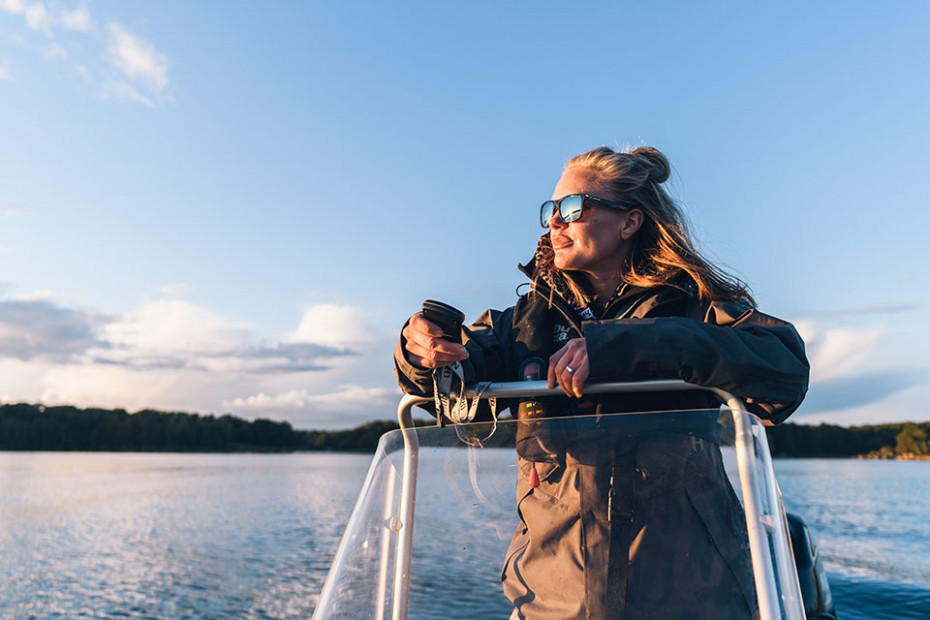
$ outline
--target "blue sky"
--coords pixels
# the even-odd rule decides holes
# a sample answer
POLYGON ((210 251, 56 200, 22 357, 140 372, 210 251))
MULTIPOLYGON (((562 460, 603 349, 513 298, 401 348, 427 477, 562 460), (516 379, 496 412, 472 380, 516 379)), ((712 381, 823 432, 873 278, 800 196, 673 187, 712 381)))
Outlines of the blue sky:
POLYGON ((930 68, 926 2, 830 2, 748 6, 738 3, 471 4, 429 3, 150 3, 0 0, 0 400, 174 409, 285 419, 302 428, 344 427, 391 416, 397 395, 389 356, 400 325, 424 298, 444 299, 474 318, 485 308, 509 306, 538 234, 538 205, 550 195, 566 158, 595 146, 653 145, 668 155, 674 169, 670 190, 688 212, 696 237, 710 256, 750 282, 763 311, 794 321, 807 342, 813 366, 811 393, 794 421, 852 423, 930 419, 928 196, 930 68))

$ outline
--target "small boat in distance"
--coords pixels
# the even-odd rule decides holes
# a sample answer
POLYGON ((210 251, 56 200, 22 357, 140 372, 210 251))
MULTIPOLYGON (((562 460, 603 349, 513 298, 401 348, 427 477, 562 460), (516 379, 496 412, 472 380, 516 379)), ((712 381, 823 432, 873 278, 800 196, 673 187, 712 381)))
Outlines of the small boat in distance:
MULTIPOLYGON (((514 439, 528 430, 538 434, 543 423, 546 440, 562 446, 577 438, 579 433, 623 433, 626 437, 653 431, 657 425, 642 422, 694 416, 717 418, 722 464, 745 515, 745 540, 736 541, 750 551, 757 616, 762 620, 836 620, 835 610, 816 546, 802 519, 786 515, 761 421, 747 411, 743 401, 722 390, 708 389, 719 397, 724 407, 712 410, 647 412, 553 418, 512 419, 441 426, 414 426, 410 409, 431 399, 407 395, 401 399, 398 411, 401 428, 382 436, 314 613, 315 619, 508 618, 514 606, 503 594, 501 568, 520 519, 516 502, 517 463, 514 439)), ((562 394, 541 381, 488 384, 467 390, 467 398, 538 399, 562 394)), ((650 381, 631 383, 598 383, 585 385, 586 395, 663 392, 704 389, 681 381, 650 381)), ((702 440, 691 437, 696 449, 705 450, 702 440)), ((731 617, 723 608, 719 617, 731 617)))

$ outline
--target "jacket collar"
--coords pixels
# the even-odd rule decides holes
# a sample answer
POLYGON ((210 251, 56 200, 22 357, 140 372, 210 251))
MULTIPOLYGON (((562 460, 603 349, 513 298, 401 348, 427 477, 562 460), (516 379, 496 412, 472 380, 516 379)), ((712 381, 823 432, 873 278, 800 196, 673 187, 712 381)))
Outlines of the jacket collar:
MULTIPOLYGON (((540 236, 535 254, 526 264, 518 265, 518 269, 531 280, 533 291, 556 306, 580 331, 580 322, 586 320, 612 318, 623 318, 629 309, 636 305, 636 300, 641 299, 644 294, 656 294, 692 297, 696 296, 695 288, 686 274, 682 274, 669 284, 653 287, 641 287, 623 282, 601 313, 596 313, 591 305, 579 306, 571 293, 565 280, 569 275, 555 268, 553 264, 553 253, 548 233, 540 236)), ((579 282, 581 287, 587 291, 587 283, 579 282)))

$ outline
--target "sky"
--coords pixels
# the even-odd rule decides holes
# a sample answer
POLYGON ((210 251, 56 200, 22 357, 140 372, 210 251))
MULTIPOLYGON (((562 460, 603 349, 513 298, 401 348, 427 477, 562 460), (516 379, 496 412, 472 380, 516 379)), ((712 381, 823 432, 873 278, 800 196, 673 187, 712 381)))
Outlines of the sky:
POLYGON ((660 148, 673 165, 669 188, 689 216, 695 238, 711 259, 749 282, 762 311, 792 321, 805 339, 812 369, 810 393, 791 421, 845 425, 930 419, 930 251, 925 237, 930 230, 930 119, 930 3, 787 2, 765 7, 733 2, 490 3, 152 2, 0 0, 0 401, 174 410, 288 420, 297 428, 342 428, 394 416, 398 397, 390 355, 402 323, 428 298, 444 300, 476 319, 484 309, 510 306, 524 278, 515 267, 531 257, 539 233, 538 208, 551 194, 565 160, 595 146, 660 148))

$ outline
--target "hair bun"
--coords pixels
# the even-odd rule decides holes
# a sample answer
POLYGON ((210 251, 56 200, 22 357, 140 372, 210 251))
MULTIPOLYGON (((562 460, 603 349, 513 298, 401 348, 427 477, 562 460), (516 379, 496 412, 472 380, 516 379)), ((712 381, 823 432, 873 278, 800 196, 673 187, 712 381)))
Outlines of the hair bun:
POLYGON ((652 147, 639 147, 629 152, 630 155, 636 157, 648 170, 648 178, 658 184, 664 182, 669 178, 671 171, 670 164, 664 155, 659 151, 652 147))

